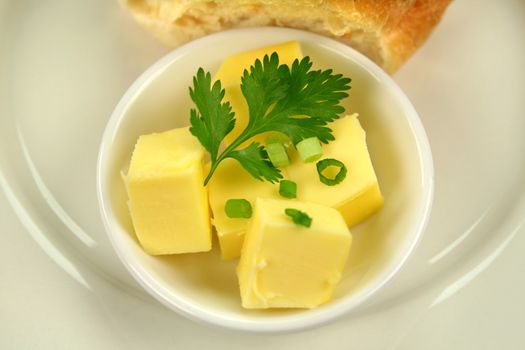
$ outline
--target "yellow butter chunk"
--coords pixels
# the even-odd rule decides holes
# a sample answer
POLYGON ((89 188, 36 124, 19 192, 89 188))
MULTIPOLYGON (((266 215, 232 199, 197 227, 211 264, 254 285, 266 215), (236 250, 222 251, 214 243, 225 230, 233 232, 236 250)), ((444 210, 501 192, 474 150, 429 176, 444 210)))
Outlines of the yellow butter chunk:
POLYGON ((240 163, 236 159, 226 158, 218 167, 209 183, 209 200, 211 209, 213 213, 213 221, 217 234, 221 251, 221 258, 227 260, 233 259, 239 257, 249 219, 244 218, 229 218, 225 212, 225 204, 228 199, 246 199, 254 206, 257 197, 274 198, 279 198, 278 185, 256 179, 242 167, 240 163))
POLYGON ((262 61, 265 55, 271 56, 270 55, 275 52, 279 55, 279 60, 280 64, 284 64, 291 65, 295 59, 302 58, 302 52, 299 42, 295 41, 290 41, 253 50, 233 55, 226 58, 215 76, 215 80, 220 80, 223 87, 240 84, 241 78, 245 69, 249 69, 254 63, 257 58, 262 61))
POLYGON ((340 281, 342 272, 349 253, 352 237, 340 213, 335 209, 322 205, 291 200, 258 199, 254 209, 254 213, 247 231, 237 271, 243 308, 313 308, 330 300, 336 285, 340 281), (295 224, 285 213, 285 208, 294 208, 306 213, 313 219, 310 228, 295 224))
POLYGON ((383 199, 369 154, 366 143, 366 135, 360 124, 356 114, 336 120, 328 126, 333 130, 335 140, 323 146, 323 154, 321 159, 334 158, 344 163, 348 171, 346 178, 339 184, 332 186, 326 185, 320 181, 315 163, 303 163, 296 152, 292 154, 292 164, 286 168, 289 178, 297 183, 297 199, 329 206, 338 209, 345 219, 346 223, 350 227, 362 221, 381 208, 383 204, 383 199))
MULTIPOLYGON (((291 66, 295 59, 301 59, 303 56, 299 42, 294 41, 284 43, 270 46, 251 51, 245 52, 231 56, 225 60, 219 69, 214 80, 220 80, 225 92, 224 100, 230 102, 232 106, 232 111, 235 112, 236 121, 235 126, 231 133, 226 136, 225 141, 228 144, 234 140, 246 126, 248 122, 248 108, 240 87, 241 82, 241 78, 245 69, 249 69, 255 62, 257 58, 262 61, 265 55, 270 55, 275 51, 279 56, 279 63, 291 66)), ((254 138, 250 141, 256 141, 263 142, 269 134, 265 133, 254 138)))
POLYGON ((127 178, 130 211, 137 238, 147 253, 155 255, 207 251, 211 249, 211 231, 207 195, 207 191, 203 184, 203 151, 197 139, 190 134, 188 127, 160 133, 140 136, 134 149, 127 178))

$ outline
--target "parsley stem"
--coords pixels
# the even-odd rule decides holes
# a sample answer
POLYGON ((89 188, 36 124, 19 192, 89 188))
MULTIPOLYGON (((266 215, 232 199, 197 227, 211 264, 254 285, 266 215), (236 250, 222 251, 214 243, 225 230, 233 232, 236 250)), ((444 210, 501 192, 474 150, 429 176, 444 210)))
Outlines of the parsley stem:
POLYGON ((214 164, 212 161, 212 165, 204 181, 204 186, 206 186, 214 172, 216 168, 219 163, 220 162, 215 162, 214 164))
POLYGON ((204 181, 204 186, 206 186, 221 161, 228 157, 230 152, 234 150, 240 145, 247 140, 253 136, 248 133, 245 133, 246 128, 231 144, 227 146, 225 150, 212 162, 209 172, 204 181))

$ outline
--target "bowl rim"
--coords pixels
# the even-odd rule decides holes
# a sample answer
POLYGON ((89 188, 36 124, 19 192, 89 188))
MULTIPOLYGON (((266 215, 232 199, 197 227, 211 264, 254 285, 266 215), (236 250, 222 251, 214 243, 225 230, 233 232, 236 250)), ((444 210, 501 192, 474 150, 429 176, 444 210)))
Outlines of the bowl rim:
MULTIPOLYGON (((302 330, 325 324, 357 308, 391 281, 404 265, 420 242, 429 220, 434 194, 434 170, 430 145, 422 123, 415 109, 408 98, 401 89, 385 71, 361 53, 350 47, 331 38, 302 30, 273 27, 250 27, 233 29, 208 35, 181 46, 169 52, 147 68, 131 85, 124 94, 110 116, 102 137, 97 158, 96 187, 98 203, 104 227, 110 241, 120 260, 137 282, 152 296, 170 309, 192 320, 229 329, 261 333, 278 333, 302 330), (262 31, 277 38, 282 35, 294 36, 297 40, 314 39, 316 44, 340 52, 353 59, 385 86, 404 109, 409 128, 415 137, 418 155, 421 160, 422 188, 422 204, 417 211, 418 222, 412 225, 413 237, 401 258, 394 261, 387 271, 379 276, 377 282, 364 292, 348 300, 342 300, 337 303, 337 308, 316 309, 315 313, 306 312, 282 319, 274 317, 259 321, 243 320, 207 310, 192 304, 172 293, 148 273, 146 269, 133 258, 129 251, 122 249, 122 238, 115 234, 113 210, 106 196, 108 192, 106 177, 109 166, 105 160, 120 123, 129 105, 145 86, 163 72, 166 67, 195 48, 212 43, 221 37, 250 34, 255 35, 262 31)), ((287 37, 282 40, 294 40, 287 37)))

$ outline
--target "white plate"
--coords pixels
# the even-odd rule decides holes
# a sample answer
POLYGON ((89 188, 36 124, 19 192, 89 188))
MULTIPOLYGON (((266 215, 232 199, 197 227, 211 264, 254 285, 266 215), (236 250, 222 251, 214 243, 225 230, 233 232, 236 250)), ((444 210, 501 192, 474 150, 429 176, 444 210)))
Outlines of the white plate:
POLYGON ((141 291, 124 270, 110 246, 100 222, 95 193, 95 169, 98 146, 105 123, 120 96, 139 73, 167 51, 146 36, 114 1, 0 1, 0 187, 4 190, 0 198, 0 348, 148 348, 160 346, 231 348, 315 348, 404 349, 525 348, 523 335, 525 278, 523 261, 525 209, 525 117, 525 4, 521 1, 493 2, 455 1, 432 37, 395 77, 415 105, 425 125, 433 150, 436 174, 435 205, 427 233, 416 252, 398 278, 365 308, 326 327, 301 333, 268 337, 230 332, 198 325, 164 308, 141 291))

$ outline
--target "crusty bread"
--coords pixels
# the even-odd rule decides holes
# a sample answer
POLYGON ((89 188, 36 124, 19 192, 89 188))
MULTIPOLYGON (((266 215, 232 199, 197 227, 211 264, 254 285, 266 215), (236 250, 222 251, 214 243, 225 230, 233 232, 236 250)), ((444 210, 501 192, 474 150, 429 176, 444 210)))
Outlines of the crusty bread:
POLYGON ((166 45, 173 47, 207 34, 235 27, 268 26, 279 26, 303 29, 329 36, 344 42, 360 51, 391 73, 401 66, 425 40, 439 20, 451 0, 257 0, 121 0, 131 11, 138 22, 142 25, 154 36, 166 45))

